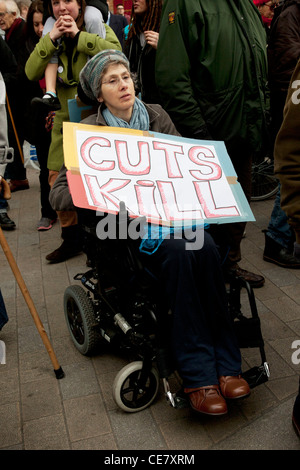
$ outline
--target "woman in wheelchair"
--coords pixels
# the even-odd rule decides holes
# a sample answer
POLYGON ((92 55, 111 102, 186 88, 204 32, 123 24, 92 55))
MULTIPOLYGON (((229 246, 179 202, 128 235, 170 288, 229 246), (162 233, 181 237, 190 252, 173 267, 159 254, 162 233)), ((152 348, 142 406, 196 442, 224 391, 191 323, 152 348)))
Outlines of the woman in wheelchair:
MULTIPOLYGON (((227 400, 245 397, 250 393, 249 385, 241 376, 241 357, 233 327, 233 323, 228 311, 225 284, 223 278, 219 251, 212 237, 204 229, 204 241, 202 249, 186 250, 186 239, 172 236, 158 242, 159 246, 151 255, 140 252, 141 259, 155 274, 158 279, 158 285, 162 292, 168 308, 172 313, 171 344, 176 363, 176 368, 183 382, 184 392, 188 395, 191 407, 197 412, 217 416, 227 413, 227 400)), ((147 131, 153 131, 173 135, 179 135, 167 113, 157 104, 145 104, 136 97, 134 83, 130 73, 128 60, 121 51, 105 50, 91 58, 81 72, 78 93, 81 100, 87 104, 95 104, 99 105, 97 114, 92 115, 82 121, 86 124, 132 128, 147 131)), ((66 169, 62 168, 60 176, 51 191, 50 200, 53 207, 69 209, 72 204, 65 175, 66 169)))

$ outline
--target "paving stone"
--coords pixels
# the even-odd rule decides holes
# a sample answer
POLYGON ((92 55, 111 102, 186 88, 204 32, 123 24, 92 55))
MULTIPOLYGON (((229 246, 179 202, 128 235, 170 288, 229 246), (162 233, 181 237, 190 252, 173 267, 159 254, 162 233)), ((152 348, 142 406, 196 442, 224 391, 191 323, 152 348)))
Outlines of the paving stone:
POLYGON ((94 395, 87 395, 63 401, 65 412, 67 425, 69 431, 70 439, 72 442, 90 438, 106 434, 111 432, 111 426, 100 394, 94 395))
POLYGON ((65 378, 59 382, 61 393, 62 391, 63 400, 78 397, 94 394, 99 392, 99 386, 93 366, 90 360, 89 362, 80 363, 76 363, 64 366, 65 378))
POLYGON ((21 425, 20 414, 20 406, 19 402, 15 402, 11 403, 0 405, 0 424, 1 422, 0 431, 0 449, 22 443, 21 425))
POLYGON ((79 441, 72 443, 71 448, 72 446, 72 450, 118 450, 113 434, 109 433, 109 434, 104 435, 79 441))
POLYGON ((21 387, 22 413, 22 417, 25 422, 38 419, 47 416, 51 416, 57 414, 62 413, 62 405, 59 391, 58 382, 54 377, 46 380, 40 380, 23 383, 21 387))
POLYGON ((54 415, 32 420, 24 423, 23 433, 24 431, 24 438, 25 450, 69 450, 70 446, 64 419, 62 414, 56 414, 54 415))
POLYGON ((284 402, 263 416, 253 422, 222 442, 212 447, 212 450, 293 450, 300 450, 300 442, 293 429, 291 419, 291 412, 293 404, 293 400, 289 400, 284 402))
POLYGON ((168 447, 160 431, 157 427, 152 417, 149 409, 146 409, 141 412, 135 413, 126 413, 121 410, 117 409, 113 411, 109 411, 109 415, 113 432, 115 436, 118 447, 121 450, 137 449, 142 450, 154 450, 167 449, 168 447))

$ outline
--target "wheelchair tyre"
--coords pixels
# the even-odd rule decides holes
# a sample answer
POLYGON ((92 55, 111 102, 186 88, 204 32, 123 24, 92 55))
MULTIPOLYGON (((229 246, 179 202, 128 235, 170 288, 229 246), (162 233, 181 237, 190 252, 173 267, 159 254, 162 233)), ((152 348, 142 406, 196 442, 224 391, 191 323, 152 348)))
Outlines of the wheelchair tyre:
POLYGON ((65 289, 64 300, 64 311, 67 324, 73 343, 80 353, 84 355, 89 355, 95 352, 101 340, 101 335, 95 330, 95 321, 93 305, 91 300, 87 295, 85 290, 81 286, 73 285, 65 289))
POLYGON ((115 378, 113 385, 113 397, 117 405, 124 411, 131 413, 140 411, 151 405, 157 395, 159 386, 159 375, 157 369, 152 368, 143 391, 138 388, 137 382, 140 376, 143 364, 142 361, 136 361, 127 365, 121 369, 115 378))

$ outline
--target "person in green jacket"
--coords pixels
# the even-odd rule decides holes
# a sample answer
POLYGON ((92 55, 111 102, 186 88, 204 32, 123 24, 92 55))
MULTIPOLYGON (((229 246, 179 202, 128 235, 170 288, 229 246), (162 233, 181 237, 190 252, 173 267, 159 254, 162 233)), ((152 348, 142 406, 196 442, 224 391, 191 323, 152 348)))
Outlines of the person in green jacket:
MULTIPOLYGON (((77 86, 79 82, 79 73, 86 63, 88 59, 104 49, 110 49, 121 50, 121 46, 114 32, 109 26, 105 25, 106 33, 105 40, 95 34, 86 33, 83 22, 85 5, 84 0, 51 0, 52 9, 55 1, 61 3, 62 16, 63 18, 58 28, 57 21, 50 32, 40 40, 26 63, 25 70, 27 77, 31 80, 39 80, 43 77, 46 67, 54 52, 59 52, 59 59, 57 81, 57 94, 62 108, 56 112, 54 120, 48 158, 49 184, 52 186, 64 161, 62 128, 63 122, 69 120, 68 105, 68 100, 74 98, 77 93, 77 86), (61 38, 61 45, 56 41, 61 38)), ((62 230, 62 237, 63 241, 59 248, 46 256, 47 261, 54 263, 61 262, 81 252, 81 245, 76 212, 72 211, 60 211, 58 215, 62 230)))
MULTIPOLYGON (((241 185, 249 203, 251 196, 251 181, 252 159, 255 152, 263 152, 268 143, 268 104, 267 79, 266 34, 258 10, 251 0, 164 0, 158 46, 156 54, 156 81, 161 97, 161 103, 171 117, 180 133, 186 137, 198 139, 219 140, 224 141, 241 185)), ((230 250, 224 270, 226 275, 230 270, 247 280, 254 287, 261 287, 264 283, 264 277, 239 268, 238 262, 242 259, 240 247, 245 228, 244 224, 226 224, 226 234, 229 238, 230 250)))

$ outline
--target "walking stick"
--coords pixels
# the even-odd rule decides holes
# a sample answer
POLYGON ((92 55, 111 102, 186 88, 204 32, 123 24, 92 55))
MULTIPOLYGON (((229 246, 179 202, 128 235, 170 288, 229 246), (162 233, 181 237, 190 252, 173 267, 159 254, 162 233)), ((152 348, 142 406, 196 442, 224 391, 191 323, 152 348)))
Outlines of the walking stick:
POLYGON ((20 142, 18 136, 14 121, 12 114, 11 108, 9 102, 9 100, 7 94, 6 95, 7 106, 9 113, 10 117, 14 132, 18 147, 22 162, 24 165, 24 159, 23 152, 21 148, 20 142))
POLYGON ((2 231, 0 226, 0 243, 2 247, 4 253, 8 261, 25 300, 32 316, 39 333, 49 355, 53 365, 55 374, 57 379, 63 378, 65 374, 64 373, 58 362, 49 340, 46 332, 35 307, 29 292, 23 279, 15 260, 2 231))

